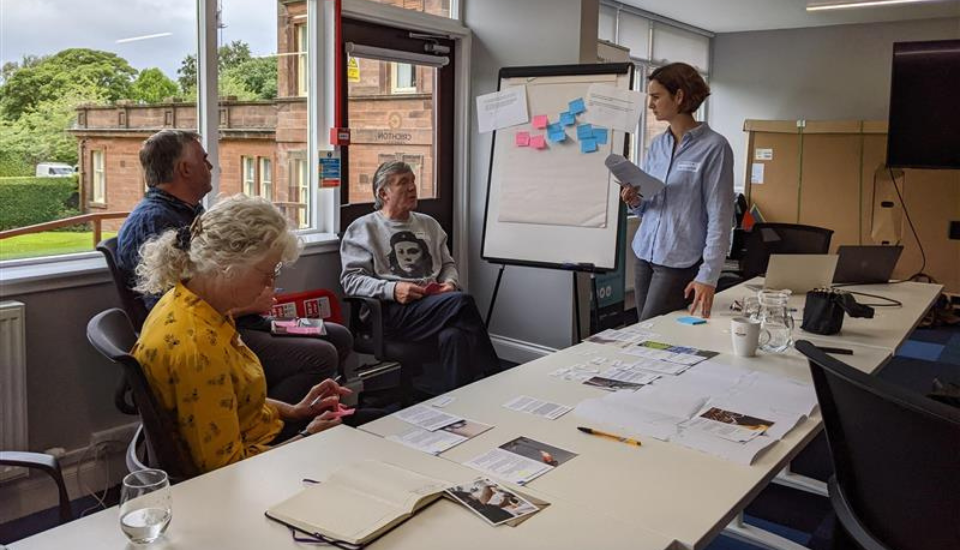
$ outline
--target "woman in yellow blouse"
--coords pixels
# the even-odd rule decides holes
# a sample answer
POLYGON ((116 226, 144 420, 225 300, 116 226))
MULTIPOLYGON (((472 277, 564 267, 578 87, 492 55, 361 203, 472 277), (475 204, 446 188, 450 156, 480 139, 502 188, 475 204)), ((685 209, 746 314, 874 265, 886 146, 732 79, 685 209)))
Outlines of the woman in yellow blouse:
POLYGON ((138 359, 161 406, 170 412, 179 426, 178 436, 201 474, 265 451, 277 444, 327 429, 341 423, 333 411, 349 390, 328 379, 314 386, 303 400, 295 405, 267 398, 264 372, 258 358, 242 343, 230 313, 250 304, 264 292, 272 292, 279 268, 298 259, 301 246, 299 239, 292 233, 284 216, 267 200, 239 195, 220 201, 187 228, 167 231, 143 246, 137 291, 153 294, 165 293, 147 318, 132 354, 138 359))

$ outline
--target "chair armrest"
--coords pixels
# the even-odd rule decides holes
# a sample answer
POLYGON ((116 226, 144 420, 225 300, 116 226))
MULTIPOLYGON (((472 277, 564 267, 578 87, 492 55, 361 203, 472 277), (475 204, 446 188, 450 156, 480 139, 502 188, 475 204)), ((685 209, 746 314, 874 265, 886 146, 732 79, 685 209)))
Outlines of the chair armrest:
POLYGON ((828 481, 828 493, 830 501, 841 525, 860 547, 864 550, 893 550, 870 533, 869 529, 864 525, 851 507, 834 474, 828 481))
POLYGON ((381 301, 376 298, 356 296, 346 296, 345 300, 351 304, 350 321, 350 329, 357 333, 367 332, 363 327, 368 327, 374 355, 377 359, 382 359, 384 355, 383 317, 381 301), (365 321, 361 316, 364 305, 367 309, 368 317, 365 321))
POLYGON ((73 516, 69 498, 66 489, 58 459, 51 455, 43 453, 8 451, 0 451, 0 465, 38 469, 51 476, 56 484, 59 495, 59 511, 61 523, 66 523, 72 520, 73 516))

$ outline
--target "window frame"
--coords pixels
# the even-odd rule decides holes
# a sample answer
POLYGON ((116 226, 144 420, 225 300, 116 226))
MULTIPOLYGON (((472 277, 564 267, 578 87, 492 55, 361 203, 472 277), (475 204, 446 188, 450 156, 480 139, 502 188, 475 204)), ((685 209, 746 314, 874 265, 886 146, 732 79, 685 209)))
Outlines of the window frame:
POLYGON ((260 189, 258 183, 258 168, 257 157, 243 155, 241 158, 241 192, 251 197, 260 195, 260 189), (247 169, 252 167, 252 172, 247 169))
POLYGON ((272 203, 274 199, 273 176, 273 161, 272 157, 265 157, 261 156, 257 158, 257 168, 259 193, 258 195, 268 200, 272 203))
POLYGON ((297 97, 307 97, 309 89, 309 73, 308 56, 309 50, 308 46, 309 42, 309 38, 307 33, 308 23, 300 23, 294 25, 294 31, 295 49, 297 61, 296 65, 297 97))
POLYGON ((105 148, 97 148, 90 151, 91 173, 91 195, 89 201, 89 205, 97 207, 106 207, 107 203, 106 190, 106 152, 105 148))
POLYGON ((418 92, 417 73, 418 70, 416 65, 406 63, 390 62, 390 91, 391 95, 401 95, 414 94, 418 92), (399 86, 400 81, 401 67, 409 68, 411 75, 411 86, 399 86))

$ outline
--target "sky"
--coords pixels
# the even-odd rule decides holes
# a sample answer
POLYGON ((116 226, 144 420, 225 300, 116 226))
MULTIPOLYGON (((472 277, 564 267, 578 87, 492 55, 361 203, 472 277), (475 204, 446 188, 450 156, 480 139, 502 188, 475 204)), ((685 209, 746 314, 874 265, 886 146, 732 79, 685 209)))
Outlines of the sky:
MULTIPOLYGON (((72 47, 82 47, 112 52, 124 58, 137 70, 158 66, 169 78, 176 79, 177 71, 183 58, 196 52, 196 0, 0 0, 0 63, 21 60, 24 54, 47 55, 72 47), (169 36, 122 43, 116 42, 127 38, 172 32, 169 36)), ((222 44, 241 39, 249 44, 253 55, 264 55, 276 52, 276 0, 222 0, 222 44)))

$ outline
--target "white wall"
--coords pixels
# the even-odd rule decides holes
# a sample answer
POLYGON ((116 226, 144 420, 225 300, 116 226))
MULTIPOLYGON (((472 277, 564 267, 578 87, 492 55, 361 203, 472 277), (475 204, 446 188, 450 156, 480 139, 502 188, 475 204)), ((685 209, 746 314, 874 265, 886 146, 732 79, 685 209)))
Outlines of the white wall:
MULTIPOLYGON (((534 66, 579 63, 582 44, 589 44, 588 54, 595 58, 598 0, 479 0, 465 2, 465 25, 473 31, 471 65, 472 97, 497 90, 499 68, 514 66, 534 66)), ((550 347, 570 346, 573 324, 572 275, 568 272, 508 266, 503 278, 490 331, 494 335, 550 347)), ((484 262, 480 257, 480 253, 491 145, 491 134, 477 134, 475 103, 471 108, 471 128, 469 198, 469 271, 470 291, 476 298, 482 313, 486 313, 495 282, 498 267, 484 262)))
POLYGON ((709 124, 730 141, 735 153, 735 181, 739 187, 744 184, 746 136, 742 130, 745 119, 789 120, 856 119, 886 120, 888 113, 892 50, 893 42, 960 38, 960 17, 957 18, 769 31, 718 34, 715 39, 710 83, 712 91, 709 109, 709 124))

